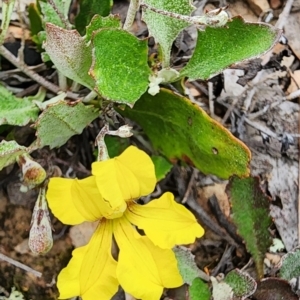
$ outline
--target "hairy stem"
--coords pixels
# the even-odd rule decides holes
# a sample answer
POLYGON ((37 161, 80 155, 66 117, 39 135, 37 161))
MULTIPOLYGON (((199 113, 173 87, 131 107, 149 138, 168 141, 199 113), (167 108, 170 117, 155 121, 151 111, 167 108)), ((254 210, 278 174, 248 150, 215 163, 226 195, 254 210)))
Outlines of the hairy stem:
POLYGON ((124 24, 123 29, 129 31, 134 21, 137 10, 138 12, 139 6, 139 0, 131 0, 130 3, 127 14, 126 19, 124 24))

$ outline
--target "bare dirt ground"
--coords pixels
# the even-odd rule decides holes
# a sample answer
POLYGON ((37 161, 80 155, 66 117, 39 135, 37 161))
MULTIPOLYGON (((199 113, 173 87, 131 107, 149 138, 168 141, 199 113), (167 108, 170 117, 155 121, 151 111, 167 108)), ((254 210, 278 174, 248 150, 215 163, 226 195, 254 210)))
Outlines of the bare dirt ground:
MULTIPOLYGON (((273 236, 282 240, 286 251, 290 251, 299 244, 298 197, 299 169, 298 163, 299 149, 299 94, 295 96, 300 87, 300 1, 294 1, 292 8, 281 20, 282 24, 276 23, 285 6, 285 2, 280 0, 260 1, 251 0, 243 1, 198 1, 194 3, 199 13, 205 8, 209 9, 229 4, 228 10, 232 16, 241 15, 249 22, 257 22, 273 13, 271 24, 282 26, 288 43, 276 45, 274 49, 259 60, 253 60, 230 69, 206 82, 200 81, 190 82, 186 84, 190 99, 197 102, 214 118, 230 130, 248 146, 252 152, 251 173, 260 177, 264 191, 272 198, 271 213, 274 223, 271 229, 273 236)), ((28 234, 33 206, 37 196, 36 190, 25 193, 20 193, 20 172, 17 166, 10 166, 0 172, 0 253, 33 269, 42 273, 42 278, 0 259, 0 296, 8 296, 13 285, 23 293, 26 299, 39 300, 57 299, 58 293, 55 284, 57 274, 67 263, 71 256, 72 249, 85 243, 93 229, 94 224, 85 224, 71 228, 63 225, 55 217, 51 216, 54 229, 54 245, 51 251, 43 256, 33 256, 28 247, 28 234)), ((187 205, 195 214, 206 230, 206 235, 191 246, 199 268, 214 276, 221 272, 225 273, 234 268, 243 268, 250 259, 240 238, 230 236, 227 232, 226 224, 219 224, 220 212, 213 207, 220 207, 222 214, 228 217, 230 213, 230 207, 225 191, 226 183, 212 176, 205 176, 196 170, 175 166, 169 175, 159 184, 162 190, 169 190, 175 193, 178 199, 185 199, 187 205), (189 199, 195 199, 199 205, 191 207, 189 199)), ((93 156, 87 145, 95 138, 95 132, 90 128, 85 130, 81 136, 72 138, 69 143, 55 151, 44 149, 33 154, 44 167, 50 162, 58 165, 64 173, 82 178, 88 175, 93 156)), ((0 80, 8 71, 13 73, 4 81, 15 88, 21 96, 36 91, 37 87, 34 82, 29 81, 12 67, 3 62, 0 80)), ((184 32, 175 42, 173 54, 174 64, 181 64, 183 56, 190 55, 194 45, 193 29, 184 32)), ((29 143, 33 130, 29 128, 20 130, 16 127, 14 135, 19 140, 25 139, 22 144, 29 143)), ((16 44, 22 34, 17 16, 10 29, 10 34, 16 44)), ((113 11, 125 18, 128 3, 124 1, 116 1, 113 11)), ((147 36, 146 26, 137 20, 133 29, 138 36, 147 36)), ((34 65, 40 62, 39 53, 29 54, 27 58, 34 65)), ((282 253, 266 256, 272 263, 278 261, 282 253)), ((250 264, 248 271, 254 273, 254 268, 250 264)), ((0 141, 4 137, 0 128, 0 141)))

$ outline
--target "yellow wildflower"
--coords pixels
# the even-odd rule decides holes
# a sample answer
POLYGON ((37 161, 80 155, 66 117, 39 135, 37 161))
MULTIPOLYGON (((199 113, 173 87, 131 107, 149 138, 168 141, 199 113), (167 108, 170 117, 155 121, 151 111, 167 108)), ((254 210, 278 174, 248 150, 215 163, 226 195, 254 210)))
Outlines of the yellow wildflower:
POLYGON ((148 155, 134 146, 130 146, 118 157, 104 161, 92 163, 92 176, 82 180, 74 179, 51 178, 47 194, 48 203, 53 213, 64 223, 72 225, 87 221, 100 220, 99 224, 88 244, 73 251, 73 256, 68 265, 59 275, 57 284, 60 294, 60 300, 80 295, 84 300, 109 299, 117 292, 119 283, 127 293, 139 299, 154 300, 160 299, 164 287, 169 288, 178 287, 184 283, 178 270, 176 258, 171 248, 178 244, 185 244, 194 242, 195 238, 202 236, 204 232, 191 213, 181 205, 176 203, 172 194, 168 192, 156 199, 145 205, 138 205, 134 200, 153 191, 156 181, 153 163, 148 155), (119 253, 117 262, 111 255, 112 241, 113 236, 119 248, 119 253), (137 228, 143 231, 143 236, 137 228))

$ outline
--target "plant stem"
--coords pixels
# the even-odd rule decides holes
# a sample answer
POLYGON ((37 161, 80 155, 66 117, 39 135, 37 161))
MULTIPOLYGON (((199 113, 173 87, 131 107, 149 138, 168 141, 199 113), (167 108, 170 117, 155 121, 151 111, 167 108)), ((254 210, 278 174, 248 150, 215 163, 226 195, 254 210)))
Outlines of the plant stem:
MULTIPOLYGON (((3 46, 0 46, 0 54, 15 66, 29 77, 50 91, 56 94, 60 93, 61 91, 59 87, 48 81, 44 78, 30 69, 24 62, 22 62, 3 46)), ((65 92, 67 93, 67 97, 71 99, 76 100, 79 98, 78 95, 70 92, 65 92)))
POLYGON ((127 14, 126 19, 124 24, 123 29, 129 31, 134 21, 137 10, 138 12, 139 6, 139 0, 131 0, 130 3, 127 14))
POLYGON ((15 2, 15 0, 11 0, 7 1, 3 1, 2 10, 2 21, 0 29, 0 44, 1 46, 4 42, 5 37, 8 29, 11 17, 11 16, 15 2))

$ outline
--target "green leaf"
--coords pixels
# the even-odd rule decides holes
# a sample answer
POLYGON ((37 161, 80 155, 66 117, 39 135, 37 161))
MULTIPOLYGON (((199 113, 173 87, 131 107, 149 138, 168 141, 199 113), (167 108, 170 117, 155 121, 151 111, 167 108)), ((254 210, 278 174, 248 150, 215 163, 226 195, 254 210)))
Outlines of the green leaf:
MULTIPOLYGON (((149 35, 154 37, 155 41, 159 43, 162 51, 163 61, 163 67, 168 67, 170 64, 170 53, 172 44, 180 32, 190 24, 185 21, 159 14, 148 9, 143 10, 143 15, 142 20, 146 23, 149 30, 149 35)), ((170 12, 173 12, 184 15, 190 15, 194 8, 189 0, 174 0, 170 1, 158 0, 145 0, 144 3, 152 7, 170 12)))
POLYGON ((289 281, 294 278, 298 278, 300 275, 300 249, 295 249, 295 251, 290 252, 283 256, 281 260, 280 277, 288 281, 289 281))
POLYGON ((192 300, 210 300, 211 296, 211 294, 208 285, 203 282, 200 278, 195 278, 192 284, 189 288, 189 299, 192 300))
POLYGON ((263 262, 265 254, 272 243, 268 229, 272 222, 269 213, 269 199, 262 191, 259 185, 259 177, 250 177, 241 179, 235 176, 230 181, 226 188, 226 192, 230 198, 233 214, 233 220, 237 227, 239 233, 245 241, 246 247, 249 252, 252 256, 256 266, 257 273, 260 278, 263 277, 263 262))
POLYGON ((206 79, 220 72, 224 69, 232 64, 261 55, 270 49, 279 38, 282 32, 275 29, 275 28, 267 24, 257 23, 247 23, 240 17, 236 17, 231 20, 233 21, 227 23, 227 27, 216 28, 208 27, 203 31, 198 31, 198 35, 197 44, 191 59, 185 67, 180 72, 181 76, 186 76, 192 79, 206 79))
POLYGON ((15 163, 16 159, 18 156, 27 152, 27 148, 18 144, 14 141, 7 141, 3 140, 0 144, 0 171, 5 167, 11 164, 15 163))
POLYGON ((15 0, 8 0, 2 2, 1 24, 0 27, 0 47, 4 43, 5 37, 7 33, 7 30, 9 26, 11 18, 12 13, 14 8, 15 2, 15 0))
POLYGON ((66 30, 52 24, 48 23, 46 25, 46 43, 44 43, 44 47, 57 69, 65 76, 93 90, 95 84, 92 78, 87 74, 92 63, 92 45, 87 46, 84 40, 76 30, 66 30))
POLYGON ((94 48, 93 55, 93 64, 90 71, 96 82, 96 89, 100 95, 109 100, 130 105, 133 105, 138 98, 146 91, 148 84, 148 79, 151 71, 148 65, 148 55, 147 40, 142 41, 126 31, 119 29, 101 29, 93 37, 94 48))
POLYGON ((248 274, 237 269, 230 271, 226 276, 224 280, 224 282, 228 284, 232 289, 234 293, 234 297, 235 296, 239 298, 245 299, 252 295, 256 290, 257 286, 256 281, 249 275, 248 274))
POLYGON ((0 85, 0 125, 6 124, 20 126, 24 126, 31 122, 35 121, 38 117, 39 109, 33 102, 26 98, 21 99, 16 97, 4 87, 5 86, 0 85))
POLYGON ((43 112, 35 124, 37 130, 37 134, 36 132, 39 147, 47 146, 47 144, 51 148, 58 147, 66 143, 70 137, 76 134, 80 134, 86 126, 98 116, 97 110, 91 106, 86 106, 81 103, 74 105, 70 105, 64 101, 60 101, 56 103, 48 106, 43 112))
POLYGON ((76 16, 75 20, 75 24, 76 28, 82 35, 85 34, 85 28, 90 22, 93 16, 97 14, 104 17, 109 15, 111 8, 112 4, 112 0, 81 0, 80 3, 80 11, 78 15, 76 16))
POLYGON ((111 15, 107 17, 104 17, 97 15, 92 18, 91 23, 87 26, 86 31, 86 37, 85 35, 86 41, 90 41, 92 39, 92 35, 94 31, 98 31, 99 29, 108 28, 117 28, 121 29, 122 24, 119 16, 117 15, 111 15))
POLYGON ((113 136, 107 135, 105 137, 105 143, 107 147, 109 156, 111 158, 113 158, 121 154, 129 145, 129 139, 127 138, 121 138, 117 136, 113 136))
POLYGON ((195 262, 194 257, 194 256, 189 249, 182 247, 176 247, 172 249, 175 254, 178 264, 178 268, 184 282, 190 285, 192 285, 193 282, 195 278, 203 276, 202 275, 202 274, 195 262))
MULTIPOLYGON (((64 28, 65 26, 61 19, 56 11, 49 2, 45 1, 39 1, 40 8, 43 15, 43 19, 42 20, 44 24, 48 23, 48 22, 58 26, 64 28)), ((68 14, 71 1, 72 0, 63 0, 65 1, 57 0, 53 0, 54 3, 57 9, 66 20, 68 20, 68 14)))
POLYGON ((155 172, 157 181, 164 179, 167 174, 171 169, 173 165, 167 160, 163 157, 161 156, 151 156, 151 158, 154 164, 155 168, 155 172))
POLYGON ((36 3, 30 3, 27 10, 28 10, 28 17, 30 22, 30 26, 31 36, 37 35, 39 32, 43 30, 41 15, 39 11, 36 3))
POLYGON ((151 141, 154 147, 172 162, 180 159, 193 165, 206 174, 213 174, 223 178, 227 178, 234 174, 241 176, 247 176, 249 173, 248 165, 250 158, 250 152, 244 144, 233 136, 230 132, 208 116, 202 109, 192 103, 186 98, 165 89, 161 89, 160 93, 154 96, 145 93, 132 109, 126 107, 125 111, 117 110, 123 115, 137 122, 143 129, 151 141))

